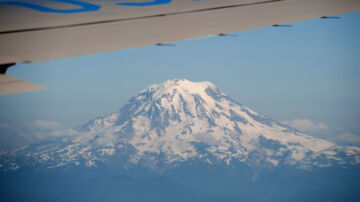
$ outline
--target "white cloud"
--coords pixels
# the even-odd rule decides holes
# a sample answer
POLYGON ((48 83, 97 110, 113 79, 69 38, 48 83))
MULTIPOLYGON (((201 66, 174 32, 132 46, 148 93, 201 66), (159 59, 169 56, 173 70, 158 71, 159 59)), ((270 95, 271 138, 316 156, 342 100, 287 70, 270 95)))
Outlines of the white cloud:
POLYGON ((221 142, 217 140, 212 136, 206 133, 197 133, 199 134, 195 134, 195 138, 201 142, 208 143, 206 144, 213 145, 219 145, 221 142))
POLYGON ((322 123, 316 123, 311 121, 307 119, 295 119, 297 120, 288 121, 284 121, 282 122, 283 124, 291 126, 291 127, 301 131, 312 132, 317 132, 324 131, 328 130, 328 126, 322 123))
POLYGON ((336 137, 335 139, 334 137, 334 141, 335 141, 347 144, 359 145, 360 143, 360 136, 358 135, 353 134, 349 133, 345 133, 341 135, 336 137))
POLYGON ((20 145, 28 145, 40 143, 44 141, 53 140, 60 140, 64 142, 66 142, 70 141, 75 137, 78 135, 82 134, 81 132, 73 129, 66 129, 44 130, 36 130, 32 129, 30 130, 26 128, 18 128, 15 133, 10 134, 8 137, 0 139, 0 141, 4 140, 5 143, 6 141, 8 146, 13 146, 17 147, 20 145))
POLYGON ((118 141, 118 135, 111 129, 107 129, 109 130, 99 131, 98 137, 95 142, 97 145, 104 146, 114 147, 115 143, 119 142, 118 141))
POLYGON ((43 120, 36 120, 31 123, 32 125, 33 126, 40 129, 56 129, 61 127, 61 124, 60 124, 56 122, 47 121, 43 120))
POLYGON ((77 135, 82 134, 78 131, 73 129, 65 129, 63 130, 56 130, 49 132, 39 132, 37 131, 32 133, 36 138, 41 139, 47 139, 63 137, 73 137, 77 135))
POLYGON ((10 128, 10 124, 8 123, 0 123, 0 129, 3 129, 10 128))
MULTIPOLYGON (((16 147, 40 143, 40 142, 50 140, 60 140, 64 142, 70 141, 77 136, 81 135, 83 132, 73 129, 67 129, 59 123, 50 121, 40 120, 37 120, 29 122, 24 122, 20 124, 13 124, 9 123, 10 130, 0 135, 0 149, 3 147, 16 147)), ((0 122, 0 126, 5 128, 9 126, 1 123, 0 122)))

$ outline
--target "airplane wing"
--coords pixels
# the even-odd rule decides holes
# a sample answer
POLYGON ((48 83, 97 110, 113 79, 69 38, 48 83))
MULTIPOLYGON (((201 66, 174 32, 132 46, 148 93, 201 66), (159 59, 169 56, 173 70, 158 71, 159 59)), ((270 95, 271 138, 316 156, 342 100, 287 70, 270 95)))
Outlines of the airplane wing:
POLYGON ((354 0, 209 0, 0 0, 0 61, 1 69, 6 69, 10 64, 22 62, 34 62, 96 53, 164 43, 256 28, 333 15, 360 10, 360 0, 354 0))

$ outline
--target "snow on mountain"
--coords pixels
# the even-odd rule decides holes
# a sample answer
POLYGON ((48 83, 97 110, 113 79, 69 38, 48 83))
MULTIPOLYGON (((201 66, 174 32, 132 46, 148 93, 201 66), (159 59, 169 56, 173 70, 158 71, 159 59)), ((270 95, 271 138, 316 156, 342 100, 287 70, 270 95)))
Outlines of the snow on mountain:
POLYGON ((103 163, 117 163, 125 167, 139 164, 143 166, 154 168, 161 166, 172 167, 188 160, 198 160, 212 164, 223 163, 230 166, 234 162, 242 162, 253 167, 265 166, 272 167, 283 165, 293 166, 301 168, 310 168, 314 166, 327 166, 360 163, 360 148, 339 146, 331 142, 306 135, 279 123, 246 107, 239 104, 209 82, 193 82, 183 79, 174 79, 160 84, 152 85, 133 97, 119 111, 91 121, 77 129, 79 135, 73 137, 70 142, 53 142, 30 146, 0 154, 0 162, 2 169, 15 170, 24 165, 49 167, 76 166, 81 165, 91 167, 103 163))

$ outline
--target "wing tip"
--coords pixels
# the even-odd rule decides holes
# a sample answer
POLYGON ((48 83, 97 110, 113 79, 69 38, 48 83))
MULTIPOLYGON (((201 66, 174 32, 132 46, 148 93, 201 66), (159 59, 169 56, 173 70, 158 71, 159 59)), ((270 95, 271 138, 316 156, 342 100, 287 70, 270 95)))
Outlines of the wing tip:
POLYGON ((48 89, 47 88, 30 82, 14 77, 3 74, 1 74, 0 77, 0 96, 3 95, 13 94, 26 92, 42 90, 48 89))

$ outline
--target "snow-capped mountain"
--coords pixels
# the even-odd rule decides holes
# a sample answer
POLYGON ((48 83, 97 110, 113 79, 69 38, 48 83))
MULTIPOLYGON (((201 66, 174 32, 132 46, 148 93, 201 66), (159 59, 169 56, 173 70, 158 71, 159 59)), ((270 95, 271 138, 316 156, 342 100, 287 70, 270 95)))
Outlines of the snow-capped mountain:
POLYGON ((251 167, 273 167, 286 165, 301 168, 321 167, 325 166, 355 164, 360 163, 360 148, 339 146, 331 142, 306 135, 273 120, 246 107, 239 104, 209 82, 193 82, 183 79, 174 79, 160 84, 152 85, 133 97, 119 111, 91 121, 83 126, 76 129, 76 134, 69 142, 52 142, 20 148, 0 154, 0 166, 6 170, 15 170, 23 166, 38 166, 50 168, 66 166, 97 166, 103 164, 117 164, 123 167, 139 165, 152 168, 163 168, 174 167, 189 160, 197 160, 209 164, 219 164, 230 165, 234 162, 242 162, 251 167))

